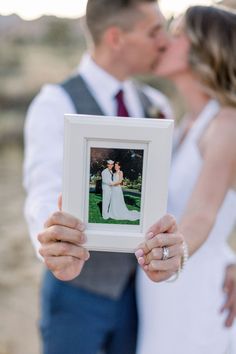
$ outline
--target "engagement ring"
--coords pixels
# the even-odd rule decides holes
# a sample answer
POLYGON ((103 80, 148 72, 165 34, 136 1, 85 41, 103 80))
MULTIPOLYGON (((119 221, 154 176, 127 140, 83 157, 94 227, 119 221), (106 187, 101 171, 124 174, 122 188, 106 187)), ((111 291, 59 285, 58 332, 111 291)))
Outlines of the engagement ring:
POLYGON ((169 258, 169 249, 166 247, 162 247, 162 260, 165 260, 169 258))

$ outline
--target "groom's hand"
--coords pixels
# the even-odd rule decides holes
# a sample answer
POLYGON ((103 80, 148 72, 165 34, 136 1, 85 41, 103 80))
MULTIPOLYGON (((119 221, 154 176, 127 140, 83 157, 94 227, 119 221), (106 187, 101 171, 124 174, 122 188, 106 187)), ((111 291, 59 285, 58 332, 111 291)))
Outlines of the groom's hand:
MULTIPOLYGON (((38 235, 38 239, 41 244, 39 252, 44 259, 46 265, 59 280, 70 280, 79 275, 84 265, 85 261, 89 259, 89 252, 82 246, 86 241, 86 237, 84 233, 85 228, 82 222, 73 216, 60 210, 51 215, 45 223, 45 229, 38 235)), ((59 199, 59 209, 61 209, 61 199, 59 199)))
POLYGON ((184 240, 182 234, 178 230, 177 224, 175 218, 168 214, 163 217, 148 230, 145 242, 140 245, 135 253, 138 262, 150 279, 156 282, 158 282, 166 280, 176 273, 180 268, 183 255, 183 242, 184 240), (163 247, 167 248, 168 255, 166 259, 163 259, 163 247))
POLYGON ((226 312, 227 314, 225 322, 225 326, 230 328, 233 324, 236 317, 236 264, 231 264, 226 268, 223 289, 226 294, 226 299, 224 304, 221 309, 221 312, 226 312))

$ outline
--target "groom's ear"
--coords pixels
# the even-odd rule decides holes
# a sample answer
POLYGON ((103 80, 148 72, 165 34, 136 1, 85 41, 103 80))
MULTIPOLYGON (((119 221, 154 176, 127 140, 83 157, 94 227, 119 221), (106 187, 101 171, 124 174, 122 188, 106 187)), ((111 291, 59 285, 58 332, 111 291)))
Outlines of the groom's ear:
POLYGON ((119 51, 122 46, 123 46, 124 40, 124 34, 125 32, 121 30, 122 29, 117 26, 110 26, 105 32, 103 36, 103 40, 107 46, 115 51, 119 51))

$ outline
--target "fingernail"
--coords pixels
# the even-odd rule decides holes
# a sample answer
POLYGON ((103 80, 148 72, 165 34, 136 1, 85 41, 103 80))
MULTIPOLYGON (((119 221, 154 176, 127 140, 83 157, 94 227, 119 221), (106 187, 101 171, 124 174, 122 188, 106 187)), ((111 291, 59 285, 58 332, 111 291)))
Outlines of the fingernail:
POLYGON ((145 264, 145 261, 143 257, 139 257, 138 260, 139 265, 142 266, 145 264))
POLYGON ((81 223, 80 225, 79 223, 78 230, 83 232, 85 229, 85 225, 81 223))
POLYGON ((154 234, 153 232, 150 232, 146 234, 146 239, 150 239, 153 238, 154 234))
POLYGON ((87 238, 85 234, 82 234, 80 238, 81 242, 81 243, 85 243, 87 240, 87 238))
POLYGON ((138 259, 138 258, 143 256, 144 254, 144 253, 142 249, 138 249, 135 253, 136 258, 138 259))

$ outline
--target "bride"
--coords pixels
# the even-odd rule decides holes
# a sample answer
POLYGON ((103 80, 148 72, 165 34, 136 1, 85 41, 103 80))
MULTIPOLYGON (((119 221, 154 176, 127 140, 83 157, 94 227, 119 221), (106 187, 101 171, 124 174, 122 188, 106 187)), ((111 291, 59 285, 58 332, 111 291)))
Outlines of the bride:
MULTIPOLYGON (((170 177, 168 211, 176 217, 179 223, 179 230, 183 235, 188 246, 190 257, 183 272, 177 281, 156 284, 149 281, 143 272, 138 272, 137 290, 139 313, 139 336, 137 354, 218 354, 235 353, 235 350, 229 346, 236 341, 235 328, 229 329, 222 326, 228 314, 220 313, 220 309, 225 300, 222 288, 226 265, 235 259, 235 255, 229 247, 227 242, 236 220, 236 54, 236 14, 232 11, 210 6, 195 6, 189 8, 183 18, 176 22, 170 39, 156 69, 156 74, 169 79, 174 82, 184 98, 187 106, 187 114, 177 133, 170 177)), ((176 248, 170 247, 163 252, 154 245, 159 239, 151 238, 143 250, 138 250, 139 262, 146 273, 159 267, 159 278, 163 265, 175 257, 176 248)), ((186 264, 187 252, 186 256, 182 264, 186 264)), ((153 235, 156 229, 151 229, 153 235)))
POLYGON ((111 200, 109 210, 109 217, 116 220, 128 220, 132 221, 137 220, 140 218, 140 212, 139 212, 135 210, 129 210, 126 205, 125 202, 123 192, 121 186, 123 179, 123 173, 121 170, 120 162, 116 161, 114 167, 115 171, 113 175, 113 179, 111 196, 111 200))

